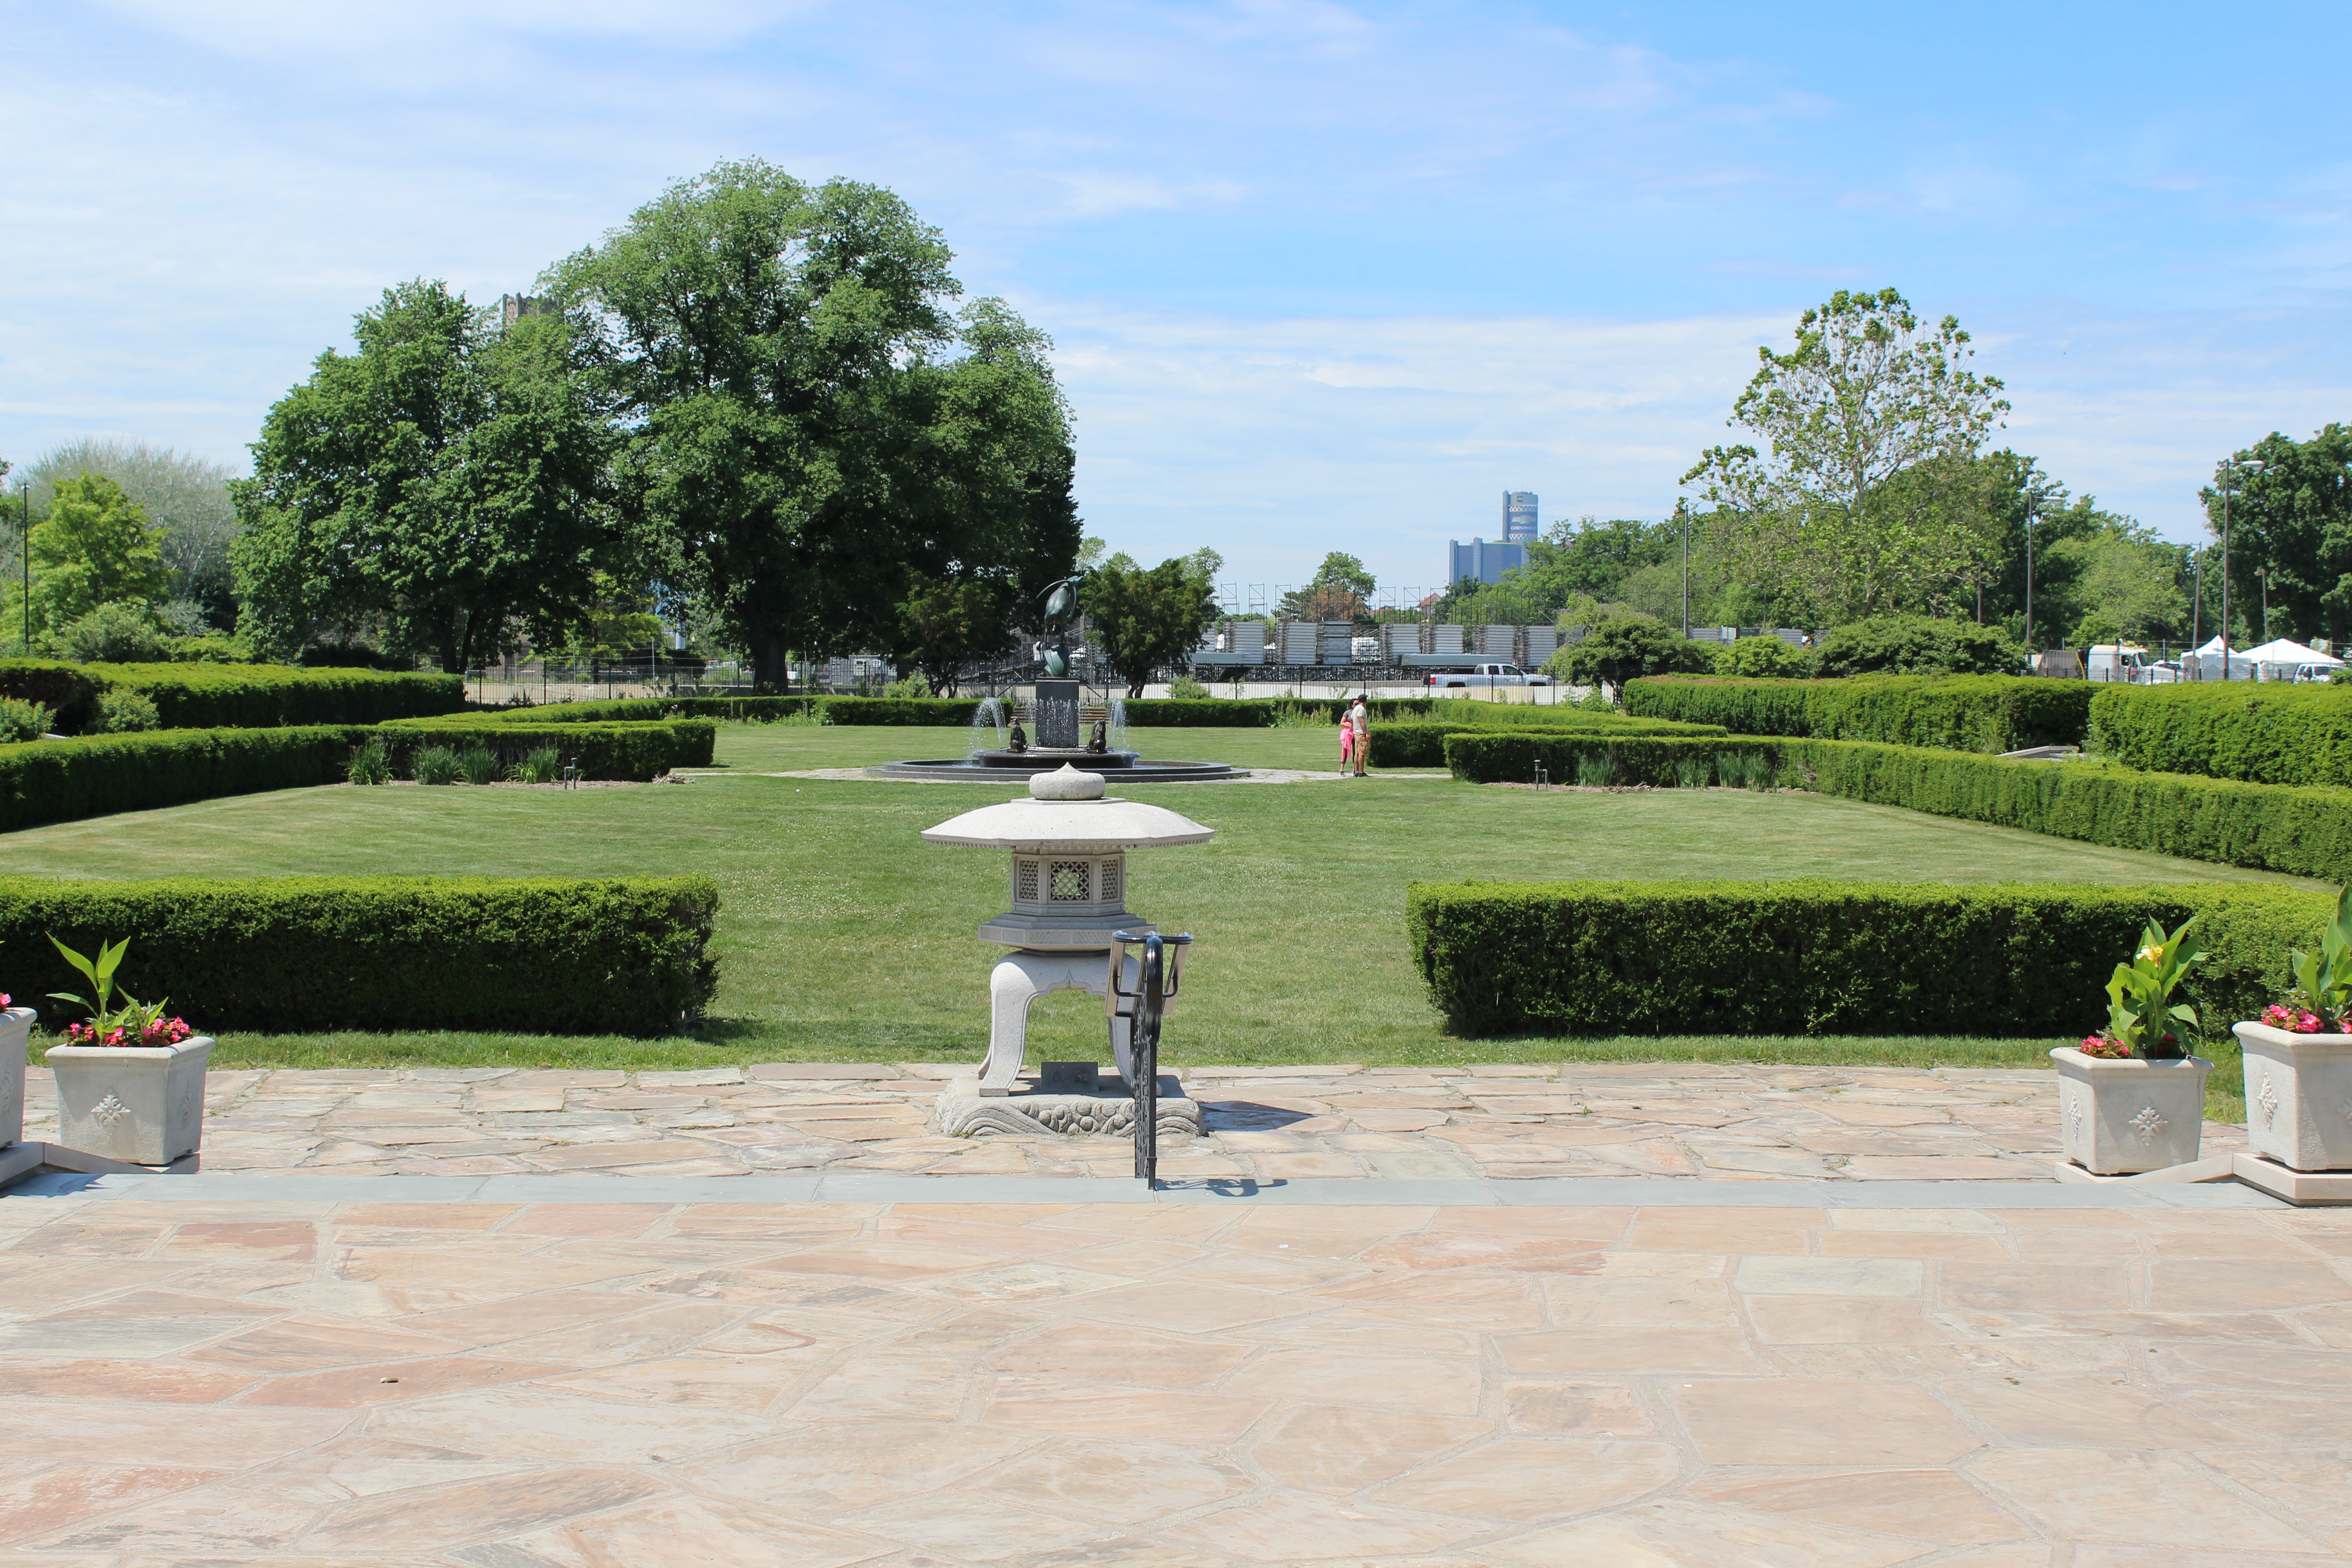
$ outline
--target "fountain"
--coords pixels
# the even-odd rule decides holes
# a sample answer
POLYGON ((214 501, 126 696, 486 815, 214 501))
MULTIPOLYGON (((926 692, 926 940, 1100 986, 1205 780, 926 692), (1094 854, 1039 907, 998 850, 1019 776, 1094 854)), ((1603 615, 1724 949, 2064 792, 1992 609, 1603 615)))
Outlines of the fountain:
POLYGON ((1021 780, 1072 763, 1122 785, 1170 782, 1206 782, 1246 777, 1247 770, 1222 763, 1141 759, 1129 745, 1123 700, 1109 698, 1100 721, 1086 721, 1081 682, 1070 677, 1066 625, 1076 607, 1071 583, 1065 582, 1048 591, 1045 616, 1059 640, 1045 656, 1045 677, 1034 682, 1030 726, 1024 729, 1013 701, 990 697, 978 702, 969 725, 970 743, 962 758, 898 761, 874 765, 866 770, 873 776, 947 780, 1021 780), (1100 730, 1102 750, 1091 743, 1100 730))

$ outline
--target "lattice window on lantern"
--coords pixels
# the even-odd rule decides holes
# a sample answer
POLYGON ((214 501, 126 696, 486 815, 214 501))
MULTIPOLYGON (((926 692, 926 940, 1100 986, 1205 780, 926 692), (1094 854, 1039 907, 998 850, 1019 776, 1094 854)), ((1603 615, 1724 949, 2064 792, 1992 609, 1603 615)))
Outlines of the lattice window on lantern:
POLYGON ((1040 862, 1034 859, 1016 858, 1014 863, 1014 896, 1017 901, 1033 902, 1038 901, 1040 895, 1040 862))
POLYGON ((1116 905, 1121 900, 1120 886, 1122 865, 1120 861, 1115 859, 1103 862, 1100 870, 1098 894, 1101 902, 1116 905))
POLYGON ((1092 862, 1085 860, 1056 860, 1050 862, 1049 874, 1050 899, 1054 901, 1092 902, 1091 878, 1092 862))

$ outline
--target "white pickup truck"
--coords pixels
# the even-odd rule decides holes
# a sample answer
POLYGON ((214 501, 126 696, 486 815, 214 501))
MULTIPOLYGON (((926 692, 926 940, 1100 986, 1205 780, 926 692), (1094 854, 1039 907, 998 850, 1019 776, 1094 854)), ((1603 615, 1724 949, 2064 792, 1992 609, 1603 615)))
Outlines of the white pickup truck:
POLYGON ((1428 677, 1428 684, 1434 689, 1483 689, 1503 687, 1549 687, 1555 684, 1550 677, 1539 672, 1528 672, 1508 663, 1486 662, 1472 664, 1458 669, 1433 670, 1428 677))

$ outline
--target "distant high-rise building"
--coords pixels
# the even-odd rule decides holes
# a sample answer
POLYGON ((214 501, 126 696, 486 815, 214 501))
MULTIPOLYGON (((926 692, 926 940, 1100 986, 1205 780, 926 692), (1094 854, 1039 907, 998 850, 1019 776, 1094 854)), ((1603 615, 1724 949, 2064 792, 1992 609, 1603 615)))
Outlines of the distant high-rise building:
POLYGON ((1485 584, 1496 582, 1503 572, 1525 563, 1525 545, 1517 542, 1475 539, 1466 544, 1458 541, 1449 542, 1449 569, 1446 580, 1449 586, 1467 577, 1485 584))
POLYGON ((1535 542, 1538 538, 1538 499, 1534 492, 1519 491, 1505 491, 1503 500, 1504 541, 1522 544, 1535 542))
POLYGON ((509 294, 501 297, 501 314, 503 326, 512 326, 522 317, 551 313, 548 300, 541 298, 509 294))

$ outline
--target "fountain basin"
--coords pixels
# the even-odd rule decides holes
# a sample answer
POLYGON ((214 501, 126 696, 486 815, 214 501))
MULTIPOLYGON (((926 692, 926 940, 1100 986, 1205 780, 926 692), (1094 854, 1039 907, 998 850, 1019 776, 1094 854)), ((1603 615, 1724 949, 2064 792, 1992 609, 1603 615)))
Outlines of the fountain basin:
POLYGON ((1121 785, 1183 782, 1212 782, 1246 777, 1249 770, 1215 763, 1143 759, 1131 750, 1093 753, 1078 749, 1033 748, 1018 753, 1004 750, 980 750, 963 758, 898 761, 871 766, 866 771, 872 776, 974 782, 1020 780, 1070 765, 1102 775, 1109 783, 1121 785))

